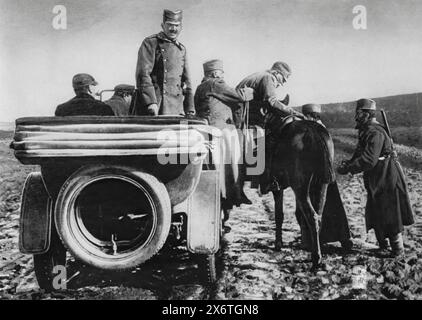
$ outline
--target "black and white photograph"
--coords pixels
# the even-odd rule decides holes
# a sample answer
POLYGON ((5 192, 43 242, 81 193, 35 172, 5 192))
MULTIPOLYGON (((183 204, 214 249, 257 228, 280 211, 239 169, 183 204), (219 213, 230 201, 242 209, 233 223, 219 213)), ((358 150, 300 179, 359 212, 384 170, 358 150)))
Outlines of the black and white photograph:
POLYGON ((183 316, 187 318, 261 316, 265 308, 257 301, 284 300, 422 300, 422 0, 0 0, 0 300, 154 300, 167 301, 154 313, 168 317, 183 316), (204 308, 189 304, 185 300, 195 300, 204 308))

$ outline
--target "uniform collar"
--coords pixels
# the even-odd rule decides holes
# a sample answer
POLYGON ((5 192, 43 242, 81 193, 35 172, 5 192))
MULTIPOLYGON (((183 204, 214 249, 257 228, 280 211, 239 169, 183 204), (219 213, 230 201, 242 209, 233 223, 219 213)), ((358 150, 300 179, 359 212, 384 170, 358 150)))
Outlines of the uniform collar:
POLYGON ((158 34, 157 33, 157 38, 160 38, 158 39, 168 42, 173 43, 178 47, 180 48, 178 49, 182 49, 183 45, 178 41, 177 42, 177 38, 176 40, 172 40, 167 37, 163 31, 158 34))
POLYGON ((80 92, 82 93, 79 93, 75 96, 78 98, 86 98, 90 99, 95 100, 95 98, 89 94, 84 92, 80 92))

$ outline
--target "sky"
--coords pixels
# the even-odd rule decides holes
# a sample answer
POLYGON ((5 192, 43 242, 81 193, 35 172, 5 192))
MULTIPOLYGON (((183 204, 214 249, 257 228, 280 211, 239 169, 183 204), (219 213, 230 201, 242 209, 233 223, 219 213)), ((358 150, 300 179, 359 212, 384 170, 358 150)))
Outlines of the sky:
POLYGON ((285 61, 291 66, 293 73, 285 90, 290 94, 292 106, 308 103, 325 103, 355 100, 362 97, 376 97, 422 91, 422 1, 414 0, 217 0, 209 1, 197 0, 0 0, 0 121, 12 121, 19 117, 53 115, 57 105, 73 97, 71 79, 74 74, 83 72, 92 74, 99 83, 99 89, 110 89, 120 83, 134 84, 137 52, 144 38, 161 31, 162 9, 184 10, 183 30, 179 40, 186 46, 194 88, 200 83, 202 76, 202 62, 216 57, 224 61, 226 83, 234 86, 249 74, 268 69, 274 61, 285 61), (57 5, 65 5, 67 15, 67 30, 55 30, 51 22, 56 15, 52 9, 57 5), (367 15, 367 29, 356 30, 352 24, 357 14, 352 12, 356 5, 365 6, 367 15))

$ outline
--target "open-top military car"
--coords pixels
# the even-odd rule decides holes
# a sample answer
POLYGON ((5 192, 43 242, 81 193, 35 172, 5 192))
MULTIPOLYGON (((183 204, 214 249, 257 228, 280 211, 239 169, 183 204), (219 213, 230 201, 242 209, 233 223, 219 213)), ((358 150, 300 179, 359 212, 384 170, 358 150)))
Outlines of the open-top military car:
POLYGON ((51 290, 54 266, 66 264, 66 251, 84 263, 101 269, 116 270, 131 269, 145 262, 157 253, 169 237, 170 230, 174 229, 178 237, 186 237, 187 249, 206 261, 210 281, 216 281, 215 254, 219 250, 222 231, 222 215, 220 196, 220 181, 218 161, 219 137, 203 120, 175 116, 143 117, 109 117, 80 116, 76 117, 47 117, 23 118, 16 120, 15 136, 11 146, 14 150, 16 158, 23 164, 39 165, 41 170, 30 174, 25 183, 22 196, 19 245, 22 253, 33 254, 36 277, 41 288, 51 290))

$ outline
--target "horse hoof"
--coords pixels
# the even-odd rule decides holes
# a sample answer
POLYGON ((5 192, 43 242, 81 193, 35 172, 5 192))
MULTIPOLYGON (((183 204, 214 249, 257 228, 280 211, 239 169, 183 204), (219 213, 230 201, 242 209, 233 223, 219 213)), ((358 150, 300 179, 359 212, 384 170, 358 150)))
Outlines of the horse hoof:
POLYGON ((281 251, 282 246, 283 246, 281 241, 277 241, 275 244, 275 251, 281 251))

